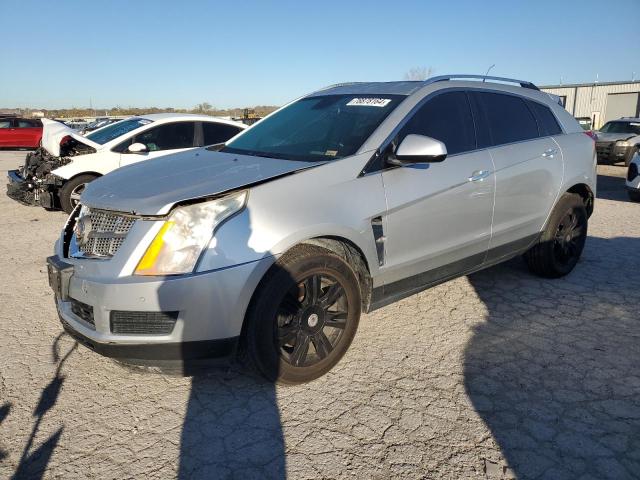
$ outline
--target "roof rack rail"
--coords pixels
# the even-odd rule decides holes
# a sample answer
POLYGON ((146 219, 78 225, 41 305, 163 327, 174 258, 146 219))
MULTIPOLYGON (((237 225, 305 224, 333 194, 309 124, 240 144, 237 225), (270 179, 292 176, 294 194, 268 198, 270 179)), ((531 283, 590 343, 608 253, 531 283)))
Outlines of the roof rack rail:
POLYGON ((480 79, 484 82, 487 80, 492 80, 510 83, 515 83, 520 85, 521 87, 536 90, 540 89, 534 84, 532 82, 508 78, 482 75, 462 74, 453 74, 451 75, 444 75, 432 77, 425 80, 424 83, 426 85, 442 81, 446 81, 454 79, 480 79))

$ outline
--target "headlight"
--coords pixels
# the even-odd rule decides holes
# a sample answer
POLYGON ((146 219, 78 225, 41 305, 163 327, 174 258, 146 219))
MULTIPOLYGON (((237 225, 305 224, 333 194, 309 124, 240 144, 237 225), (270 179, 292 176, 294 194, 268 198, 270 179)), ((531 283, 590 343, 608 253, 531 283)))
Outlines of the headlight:
POLYGON ((624 140, 619 140, 621 141, 617 141, 615 144, 616 147, 627 147, 631 145, 626 141, 624 140))
POLYGON ((171 275, 189 273, 193 271, 202 251, 209 243, 217 226, 226 219, 243 208, 246 202, 247 191, 243 191, 214 200, 176 208, 164 223, 138 264, 135 271, 135 275, 171 275))

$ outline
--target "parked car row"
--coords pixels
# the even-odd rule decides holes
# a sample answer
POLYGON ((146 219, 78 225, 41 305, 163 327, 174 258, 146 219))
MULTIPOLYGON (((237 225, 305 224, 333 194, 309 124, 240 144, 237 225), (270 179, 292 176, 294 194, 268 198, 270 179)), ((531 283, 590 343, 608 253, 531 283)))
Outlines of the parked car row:
POLYGON ((344 356, 357 330, 361 315, 447 280, 523 255, 532 273, 555 279, 571 272, 581 256, 596 192, 596 155, 594 141, 554 99, 527 81, 465 75, 436 77, 423 82, 349 83, 329 87, 299 98, 236 135, 225 122, 229 139, 221 146, 193 148, 224 140, 208 136, 218 124, 206 118, 157 116, 136 117, 99 129, 84 138, 45 124, 43 150, 31 157, 26 168, 11 174, 12 182, 37 183, 38 201, 57 192, 64 196, 82 183, 84 190, 64 201, 71 213, 47 264, 61 325, 78 341, 101 354, 140 364, 179 363, 186 370, 202 361, 241 357, 267 378, 285 383, 307 382, 326 373, 344 356), (102 178, 70 183, 90 170, 102 178), (154 152, 183 151, 142 162, 154 152))
POLYGON ((9 172, 8 196, 25 204, 37 204, 49 209, 60 208, 70 214, 88 183, 122 166, 153 159, 169 154, 224 142, 247 127, 243 124, 203 115, 173 114, 167 113, 133 117, 104 126, 83 136, 64 124, 43 118, 42 147, 29 154, 23 167, 9 172))

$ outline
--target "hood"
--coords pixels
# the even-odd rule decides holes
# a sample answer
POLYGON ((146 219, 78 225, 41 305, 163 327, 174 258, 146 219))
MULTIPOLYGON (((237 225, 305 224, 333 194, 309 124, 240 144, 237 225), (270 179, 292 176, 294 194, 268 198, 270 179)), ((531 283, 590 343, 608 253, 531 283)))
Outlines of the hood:
POLYGON ((626 140, 634 137, 635 135, 631 133, 603 133, 599 131, 596 131, 597 139, 598 142, 609 142, 621 140, 626 140))
POLYGON ((60 156, 60 142, 64 137, 69 136, 73 138, 80 143, 98 150, 103 146, 84 137, 69 127, 59 122, 48 119, 42 119, 43 128, 42 137, 42 147, 53 156, 58 157, 60 156))
POLYGON ((142 215, 159 215, 167 213, 173 205, 179 202, 208 196, 239 188, 285 174, 319 165, 319 162, 307 162, 283 160, 210 151, 204 147, 194 151, 184 152, 153 159, 115 170, 109 174, 90 183, 83 192, 81 202, 91 207, 132 213, 142 215))

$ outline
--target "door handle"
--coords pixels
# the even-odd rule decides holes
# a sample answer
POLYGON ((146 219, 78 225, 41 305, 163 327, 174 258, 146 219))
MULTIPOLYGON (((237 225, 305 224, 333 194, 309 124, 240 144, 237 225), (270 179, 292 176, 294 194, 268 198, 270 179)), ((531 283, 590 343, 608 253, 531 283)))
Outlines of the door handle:
POLYGON ((468 176, 468 181, 473 182, 482 181, 482 180, 490 175, 490 171, 486 170, 475 170, 469 178, 468 176))
POLYGON ((558 150, 553 148, 551 149, 549 149, 542 153, 542 157, 551 158, 553 158, 558 152, 558 150))

